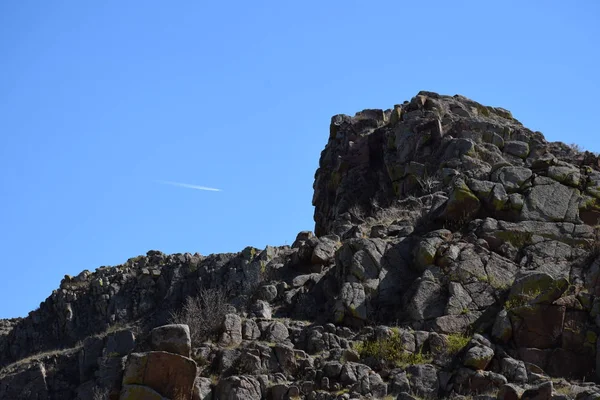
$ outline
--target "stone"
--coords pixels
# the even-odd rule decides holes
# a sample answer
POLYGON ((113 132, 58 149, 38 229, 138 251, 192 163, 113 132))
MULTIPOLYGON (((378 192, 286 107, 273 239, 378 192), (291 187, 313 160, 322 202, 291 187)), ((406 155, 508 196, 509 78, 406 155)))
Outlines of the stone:
POLYGON ((213 396, 212 395, 212 386, 211 388, 212 383, 209 378, 201 377, 197 377, 194 384, 193 393, 193 400, 212 400, 213 396))
POLYGON ((312 253, 311 262, 315 264, 321 265, 330 263, 333 259, 336 251, 341 245, 340 238, 336 235, 329 235, 318 238, 319 240, 312 253))
POLYGON ((36 363, 25 370, 11 374, 3 375, 0 384, 0 398, 4 400, 21 399, 50 400, 46 376, 46 370, 43 363, 36 363))
POLYGON ((353 319, 366 320, 367 316, 365 303, 366 297, 363 284, 346 282, 342 287, 339 300, 336 306, 335 318, 337 322, 342 322, 347 316, 353 319))
POLYGON ((287 340, 289 336, 289 332, 287 328, 283 323, 277 321, 268 325, 268 327, 265 333, 265 337, 267 341, 280 342, 287 340))
POLYGON ((522 209, 520 218, 523 220, 546 221, 551 222, 559 221, 578 222, 578 207, 581 195, 578 189, 568 187, 558 183, 553 184, 536 185, 525 193, 525 201, 522 209))
POLYGON ((501 360, 501 371, 504 376, 506 376, 509 381, 518 383, 522 384, 527 383, 528 379, 527 371, 525 365, 523 361, 512 359, 514 358, 506 357, 501 360))
POLYGON ((415 320, 431 319, 444 315, 445 306, 447 301, 444 295, 444 291, 441 285, 433 279, 418 278, 414 285, 414 293, 407 307, 409 315, 415 320))
POLYGON ((191 342, 190 331, 188 325, 180 324, 172 324, 154 328, 151 332, 151 341, 152 349, 156 351, 163 351, 181 355, 189 358, 191 353, 191 342))
POLYGON ((433 365, 427 364, 421 365, 412 365, 407 368, 407 374, 412 392, 422 397, 433 398, 437 397, 439 386, 437 371, 433 365))
POLYGON ((270 388, 272 400, 285 400, 287 394, 290 387, 286 384, 275 384, 270 388))
POLYGON ((250 319, 245 319, 242 323, 242 340, 255 340, 261 337, 261 332, 258 326, 254 320, 250 319))
POLYGON ((457 179, 455 182, 443 212, 442 213, 442 218, 447 220, 459 222, 461 221, 468 220, 470 217, 478 212, 481 205, 479 200, 475 194, 468 187, 463 180, 457 179))
POLYGON ((551 400, 552 396, 553 386, 552 381, 547 381, 533 388, 528 389, 524 391, 521 400, 551 400))
POLYGON ((528 168, 516 166, 505 166, 499 168, 491 174, 493 182, 499 182, 505 189, 509 193, 514 193, 520 191, 533 175, 532 171, 528 168))
POLYGON ((523 391, 521 388, 513 384, 505 384, 500 387, 497 397, 498 400, 519 400, 523 391))
POLYGON ((512 335, 512 325, 509 318, 506 310, 501 310, 498 314, 495 320, 492 330, 492 337, 499 341, 503 343, 507 343, 510 339, 512 335))
POLYGON ((151 388, 146 386, 138 385, 125 385, 122 389, 120 395, 119 400, 136 400, 140 399, 149 400, 170 400, 165 397, 151 388))
POLYGON ((79 378, 81 382, 84 382, 94 377, 93 374, 98 365, 98 358, 102 356, 104 345, 103 339, 93 336, 85 339, 83 343, 83 347, 79 354, 79 378))
POLYGON ((257 318, 264 319, 268 320, 272 318, 272 309, 268 302, 260 300, 258 300, 253 304, 252 309, 252 314, 257 318))
POLYGON ((260 288, 257 295, 259 300, 263 300, 267 302, 270 302, 276 299, 278 294, 277 287, 274 285, 264 285, 260 287, 260 288))
POLYGON ((494 351, 490 348, 485 346, 475 346, 470 348, 467 352, 464 357, 463 364, 468 367, 475 369, 485 370, 490 362, 494 355, 494 351))
POLYGON ((223 332, 221 336, 220 342, 219 342, 221 346, 236 346, 242 343, 242 321, 240 317, 236 314, 228 314, 225 315, 222 328, 223 332))
POLYGON ((289 376, 294 376, 297 371, 297 364, 296 355, 294 351, 293 347, 278 344, 273 346, 273 350, 281 371, 289 376))
POLYGON ((261 384, 255 377, 249 376, 230 376, 219 381, 216 389, 217 399, 224 400, 261 400, 262 398, 261 384))
POLYGON ((178 395, 181 400, 191 400, 196 374, 197 367, 195 362, 188 358, 175 354, 159 351, 144 353, 133 353, 129 355, 122 381, 123 386, 130 385, 140 385, 149 387, 167 398, 173 398, 178 395))
POLYGON ((550 166, 548 169, 548 176, 553 179, 559 182, 570 186, 577 187, 579 186, 581 179, 580 169, 572 165, 565 165, 563 166, 550 166))
POLYGON ((400 371, 396 370, 391 372, 391 381, 388 386, 388 390, 389 394, 393 395, 395 394, 399 394, 403 392, 410 392, 410 384, 408 380, 407 375, 405 371, 400 371))
POLYGON ((562 333, 565 310, 565 307, 539 304, 541 305, 524 306, 511 309, 510 313, 510 317, 513 328, 513 339, 518 347, 525 347, 541 349, 547 349, 555 346, 560 338, 562 333))
POLYGON ((527 157, 530 151, 528 143, 519 141, 506 141, 504 147, 504 152, 515 156, 523 159, 527 157))

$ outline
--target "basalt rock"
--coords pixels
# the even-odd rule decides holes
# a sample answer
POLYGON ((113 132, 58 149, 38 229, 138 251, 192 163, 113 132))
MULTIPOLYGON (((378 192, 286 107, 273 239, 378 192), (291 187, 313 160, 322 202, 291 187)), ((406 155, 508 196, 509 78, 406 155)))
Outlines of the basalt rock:
POLYGON ((480 395, 476 398, 595 398, 600 390, 593 381, 600 381, 600 193, 600 162, 598 156, 560 143, 547 142, 541 133, 526 128, 505 109, 485 106, 464 97, 420 92, 411 100, 387 110, 363 110, 354 116, 334 115, 314 181, 315 232, 300 232, 291 246, 247 248, 236 254, 164 254, 155 250, 114 267, 103 267, 65 278, 57 290, 25 318, 0 321, 0 399, 114 399, 124 398, 247 399, 286 398, 326 399, 396 396, 406 398, 480 395), (181 321, 185 300, 211 290, 221 292, 219 308, 202 302, 189 322, 181 321), (560 377, 574 382, 552 386, 560 377))

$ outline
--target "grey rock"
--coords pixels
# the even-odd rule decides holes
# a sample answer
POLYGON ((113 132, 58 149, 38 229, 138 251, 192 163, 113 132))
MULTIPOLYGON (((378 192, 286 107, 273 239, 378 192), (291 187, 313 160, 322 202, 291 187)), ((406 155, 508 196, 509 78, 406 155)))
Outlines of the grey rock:
POLYGON ((393 395, 399 394, 403 392, 410 392, 410 384, 405 371, 395 371, 397 372, 392 371, 391 376, 388 392, 393 395))
POLYGON ((515 385, 511 384, 505 384, 500 387, 497 397, 498 400, 519 400, 524 390, 515 385))
POLYGON ((418 400, 417 397, 415 397, 406 392, 403 392, 399 393, 396 399, 397 400, 418 400))
POLYGON ((12 374, 4 375, 0 387, 0 398, 8 400, 11 399, 25 399, 50 400, 46 378, 46 369, 42 363, 36 363, 26 370, 12 374))
POLYGON ((581 181, 581 175, 579 169, 572 165, 565 165, 563 166, 550 166, 548 169, 548 176, 557 181, 561 183, 565 184, 569 186, 578 187, 581 181))
POLYGON ((342 368, 342 364, 336 361, 332 361, 327 363, 323 366, 323 372, 326 377, 337 380, 341 372, 342 368))
POLYGON ((93 377, 93 373, 98 364, 98 358, 102 356, 104 344, 103 339, 96 337, 87 337, 83 343, 83 347, 79 353, 79 378, 81 382, 85 382, 93 377))
POLYGON ((491 348, 483 346, 476 346, 469 349, 465 355, 463 362, 465 366, 473 368, 479 370, 485 370, 488 365, 493 357, 494 356, 494 352, 491 348))
POLYGON ((547 381, 533 388, 525 390, 520 400, 551 400, 552 396, 553 386, 552 381, 547 381))
POLYGON ((234 314, 227 314, 224 319, 222 328, 223 332, 220 339, 220 345, 225 346, 234 346, 239 345, 242 341, 242 320, 238 315, 234 314))
POLYGON ((408 304, 408 314, 415 320, 432 319, 443 315, 446 304, 446 299, 442 286, 434 280, 422 278, 419 278, 414 285, 414 293, 408 304))
POLYGON ((232 376, 221 380, 220 380, 216 388, 217 398, 220 400, 261 400, 262 398, 261 384, 255 377, 249 376, 232 376))
POLYGON ((526 383, 528 380, 527 370, 523 361, 512 359, 514 358, 506 357, 501 360, 501 371, 504 376, 506 376, 509 381, 519 383, 526 383))
POLYGON ((361 320, 366 320, 367 316, 366 305, 365 303, 366 297, 363 285, 359 283, 354 283, 346 282, 342 287, 340 294, 340 299, 336 305, 336 313, 335 317, 336 321, 342 321, 347 316, 361 320))
POLYGON ((272 318, 272 309, 268 302, 260 300, 258 300, 253 304, 252 309, 252 314, 257 318, 264 319, 268 320, 272 318))
POLYGON ((467 291, 463 287, 460 283, 454 282, 449 282, 449 291, 450 297, 447 304, 445 312, 452 315, 459 315, 464 313, 464 310, 468 310, 468 307, 472 304, 472 299, 467 291))
POLYGON ((293 348, 289 346, 285 346, 280 344, 278 344, 273 347, 273 351, 280 367, 281 371, 289 376, 294 376, 297 371, 297 364, 296 355, 293 348))
POLYGON ((132 384, 124 385, 121 391, 120 395, 120 399, 134 399, 157 400, 169 400, 165 397, 164 397, 158 392, 147 386, 132 384))
POLYGON ((524 159, 529 155, 530 148, 529 150, 529 144, 525 142, 517 141, 506 141, 504 147, 504 152, 515 156, 524 159))
POLYGON ((285 400, 287 394, 290 387, 286 384, 275 384, 271 386, 270 391, 271 396, 272 400, 285 400))
POLYGON ((581 196, 579 190, 557 183, 549 185, 537 185, 530 189, 526 195, 525 203, 521 212, 521 219, 525 220, 544 221, 559 221, 578 222, 579 216, 578 206, 580 201, 581 196))
POLYGON ((504 166, 493 172, 491 176, 493 181, 501 183, 503 185, 507 192, 512 193, 519 191, 532 176, 532 171, 529 169, 524 167, 510 166, 504 166))
POLYGON ((365 379, 373 371, 368 366, 363 364, 350 362, 345 362, 342 366, 339 377, 339 381, 344 385, 351 385, 355 384, 360 381, 365 379))
POLYGON ((261 332, 258 326, 254 320, 250 319, 245 319, 242 324, 242 339, 247 340, 254 340, 260 338, 261 332))
POLYGON ((193 400, 213 400, 212 382, 209 378, 201 377, 197 377, 194 383, 193 394, 193 400))
POLYGON ((257 295, 259 300, 263 300, 267 302, 271 302, 271 301, 275 300, 278 294, 277 287, 273 285, 268 284, 270 285, 265 285, 261 286, 259 290, 257 295))
POLYGON ((181 355, 185 357, 190 357, 191 351, 191 342, 190 331, 188 325, 180 324, 172 324, 154 328, 151 332, 151 342, 153 350, 158 351, 164 351, 181 355))
POLYGON ((435 398, 438 394, 439 386, 437 371, 433 365, 426 364, 424 365, 412 365, 407 368, 407 372, 408 378, 412 392, 419 396, 435 398))
POLYGON ((312 254, 311 262, 314 264, 326 264, 330 263, 333 259, 336 251, 341 245, 340 238, 336 235, 328 235, 320 238, 318 243, 315 247, 312 254))
POLYGON ((264 333, 266 341, 281 342, 287 340, 289 336, 289 332, 287 328, 283 323, 277 321, 268 325, 265 333, 264 333))

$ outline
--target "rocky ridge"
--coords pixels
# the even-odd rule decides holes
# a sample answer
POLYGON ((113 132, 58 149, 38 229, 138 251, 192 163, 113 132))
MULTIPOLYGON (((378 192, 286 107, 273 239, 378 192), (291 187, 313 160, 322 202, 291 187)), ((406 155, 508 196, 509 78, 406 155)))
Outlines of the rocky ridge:
POLYGON ((600 243, 597 226, 600 218, 600 166, 598 156, 561 143, 548 143, 541 133, 528 130, 505 109, 485 106, 463 97, 421 92, 412 99, 389 110, 365 110, 352 117, 340 114, 332 118, 328 142, 322 153, 314 182, 315 232, 300 232, 292 246, 248 248, 237 254, 163 254, 155 250, 116 266, 66 277, 48 299, 24 319, 0 320, 0 399, 246 399, 453 398, 592 399, 600 397, 600 343, 600 243), (171 316, 187 299, 209 290, 221 291, 231 306, 220 316, 220 330, 198 342, 191 325, 175 324, 171 316))

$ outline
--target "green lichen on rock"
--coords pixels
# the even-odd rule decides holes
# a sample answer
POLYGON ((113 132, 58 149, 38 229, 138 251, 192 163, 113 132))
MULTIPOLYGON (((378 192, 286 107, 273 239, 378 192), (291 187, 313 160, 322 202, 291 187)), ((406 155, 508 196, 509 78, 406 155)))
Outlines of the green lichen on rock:
POLYGON ((389 123, 393 125, 397 123, 402 120, 402 115, 403 111, 401 105, 395 105, 393 110, 391 112, 389 123))
POLYGON ((504 231, 500 231, 496 233, 496 237, 502 240, 511 244, 518 249, 520 249, 531 243, 532 236, 534 235, 530 232, 526 232, 504 231))
POLYGON ((588 347, 592 349, 592 350, 596 349, 596 345, 598 338, 597 334, 594 332, 590 330, 589 329, 586 333, 585 338, 584 347, 588 347))
POLYGON ((450 195, 444 211, 444 217, 448 220, 454 221, 467 220, 478 212, 481 205, 480 201, 474 193, 473 193, 462 179, 457 179, 450 195))

